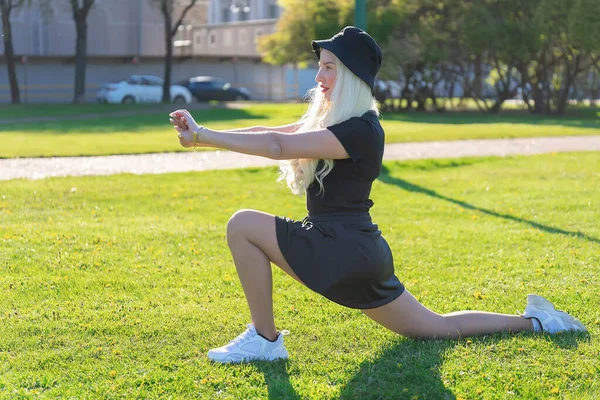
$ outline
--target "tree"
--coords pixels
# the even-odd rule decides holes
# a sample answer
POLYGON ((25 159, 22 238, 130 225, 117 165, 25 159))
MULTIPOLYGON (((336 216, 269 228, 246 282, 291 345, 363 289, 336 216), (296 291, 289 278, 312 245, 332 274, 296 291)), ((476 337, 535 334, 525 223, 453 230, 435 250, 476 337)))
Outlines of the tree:
POLYGON ((462 58, 460 33, 459 26, 465 6, 463 0, 448 0, 444 2, 433 0, 404 0, 388 4, 383 17, 395 14, 393 27, 387 41, 383 40, 384 61, 382 69, 382 76, 402 81, 403 87, 400 106, 405 103, 405 109, 411 109, 414 101, 418 111, 426 111, 427 100, 431 99, 436 110, 442 110, 445 105, 445 99, 438 99, 439 90, 444 90, 448 93, 445 97, 450 96, 456 85, 457 65, 462 58))
POLYGON ((0 14, 3 28, 4 48, 4 55, 7 65, 7 69, 11 93, 11 103, 16 104, 20 103, 20 94, 16 72, 16 64, 14 48, 12 37, 12 25, 10 21, 10 16, 13 10, 26 6, 30 6, 36 3, 46 18, 51 13, 50 0, 0 0, 0 14))
MULTIPOLYGON (((402 98, 409 110, 416 101, 416 110, 424 110, 430 99, 438 111, 445 107, 444 97, 453 97, 457 85, 463 88, 463 98, 472 98, 481 111, 498 112, 506 100, 515 97, 519 89, 530 112, 546 114, 563 114, 570 98, 578 88, 599 87, 593 69, 600 70, 600 0, 483 0, 368 0, 368 32, 379 42, 384 54, 384 60, 380 74, 382 78, 398 80, 403 83, 402 98)), ((354 0, 324 1, 280 0, 285 10, 277 25, 276 32, 260 39, 259 50, 263 53, 265 61, 276 64, 305 62, 315 60, 309 44, 312 39, 329 37, 342 27, 352 23, 354 0)))
POLYGON ((164 24, 164 32, 166 55, 164 62, 165 63, 163 89, 162 100, 163 103, 167 103, 171 101, 170 91, 172 70, 173 54, 173 39, 177 32, 179 27, 189 10, 196 4, 197 0, 151 0, 160 10, 163 16, 164 24), (173 24, 173 18, 176 8, 182 8, 180 17, 173 24))
POLYGON ((340 0, 333 2, 329 0, 317 0, 308 2, 303 0, 282 0, 278 3, 285 9, 277 23, 275 33, 268 35, 264 35, 259 39, 258 48, 264 57, 264 61, 272 64, 279 65, 288 63, 297 64, 311 63, 316 60, 310 44, 313 39, 326 39, 337 33, 345 26, 352 25, 354 0, 340 0))
POLYGON ((23 6, 25 0, 0 0, 0 10, 2 21, 4 44, 4 55, 7 65, 7 69, 11 93, 11 104, 20 104, 20 94, 16 72, 16 66, 12 35, 12 29, 10 21, 10 16, 13 10, 23 6))
MULTIPOLYGON (((491 106, 481 94, 477 94, 472 90, 468 90, 470 97, 474 99, 479 108, 491 112, 499 112, 504 102, 516 95, 520 85, 521 77, 519 67, 528 64, 530 60, 535 58, 537 44, 539 40, 539 27, 532 18, 533 12, 537 6, 537 0, 533 0, 526 2, 519 0, 504 0, 486 3, 478 2, 471 4, 465 12, 462 34, 466 54, 475 54, 481 59, 483 67, 481 74, 495 98, 491 106)), ((466 73, 462 81, 469 80, 466 73)))
POLYGON ((75 22, 76 36, 75 61, 74 95, 73 99, 73 103, 81 103, 85 102, 85 77, 87 62, 87 18, 95 0, 70 0, 73 16, 75 22))

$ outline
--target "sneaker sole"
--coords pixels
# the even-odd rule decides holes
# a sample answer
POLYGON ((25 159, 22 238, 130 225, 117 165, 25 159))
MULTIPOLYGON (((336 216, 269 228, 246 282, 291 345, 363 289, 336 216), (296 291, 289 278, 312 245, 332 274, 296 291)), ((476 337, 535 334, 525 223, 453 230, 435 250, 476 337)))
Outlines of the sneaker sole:
POLYGON ((233 364, 249 362, 258 361, 274 361, 286 359, 288 358, 287 350, 283 349, 285 350, 267 356, 259 357, 252 358, 251 356, 242 355, 240 354, 241 357, 232 357, 232 355, 225 355, 224 357, 219 354, 211 354, 211 352, 208 353, 208 357, 211 361, 220 363, 233 364))

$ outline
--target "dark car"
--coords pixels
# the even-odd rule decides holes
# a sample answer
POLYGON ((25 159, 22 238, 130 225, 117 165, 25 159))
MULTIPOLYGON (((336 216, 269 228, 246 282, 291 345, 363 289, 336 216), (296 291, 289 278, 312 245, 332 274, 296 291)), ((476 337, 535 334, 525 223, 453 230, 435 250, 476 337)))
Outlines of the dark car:
POLYGON ((231 86, 231 84, 222 79, 213 77, 203 76, 198 76, 177 82, 177 85, 186 87, 198 101, 209 101, 213 100, 220 101, 231 101, 250 100, 250 93, 248 89, 242 87, 238 88, 231 86))

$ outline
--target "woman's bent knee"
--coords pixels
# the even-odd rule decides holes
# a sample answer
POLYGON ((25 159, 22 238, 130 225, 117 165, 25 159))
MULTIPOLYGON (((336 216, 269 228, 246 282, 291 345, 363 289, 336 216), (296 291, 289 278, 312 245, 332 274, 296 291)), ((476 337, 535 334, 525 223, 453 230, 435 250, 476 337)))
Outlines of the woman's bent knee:
POLYGON ((228 221, 227 226, 227 240, 229 241, 241 235, 246 235, 249 230, 252 229, 252 219, 255 218, 257 212, 253 210, 244 209, 236 212, 232 215, 228 221))

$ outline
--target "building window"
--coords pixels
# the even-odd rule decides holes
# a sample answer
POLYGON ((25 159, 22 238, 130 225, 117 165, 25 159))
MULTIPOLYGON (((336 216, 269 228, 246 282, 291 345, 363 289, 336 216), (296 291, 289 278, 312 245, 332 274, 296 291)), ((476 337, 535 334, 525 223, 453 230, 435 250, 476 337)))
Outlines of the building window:
POLYGON ((270 0, 269 2, 268 17, 271 18, 278 18, 279 14, 279 8, 276 0, 270 0))
POLYGON ((38 55, 44 54, 43 49, 43 42, 42 40, 43 36, 41 26, 41 21, 37 20, 37 21, 33 22, 31 26, 32 48, 32 53, 38 55))
POLYGON ((223 13, 227 12, 229 18, 223 22, 236 21, 245 21, 250 19, 251 5, 251 0, 225 0, 222 2, 223 6, 223 13), (224 10, 227 9, 227 11, 224 10))
POLYGON ((239 29, 238 34, 238 40, 239 44, 243 46, 247 44, 248 42, 248 33, 246 29, 239 29))
POLYGON ((48 21, 46 17, 39 12, 34 11, 31 20, 31 38, 32 54, 39 55, 44 55, 48 53, 50 43, 50 39, 48 33, 48 21))
POLYGON ((221 22, 230 22, 231 20, 231 1, 223 1, 222 10, 222 18, 221 22))
POLYGON ((233 42, 233 32, 229 29, 225 29, 223 32, 223 46, 226 47, 232 46, 233 42))

